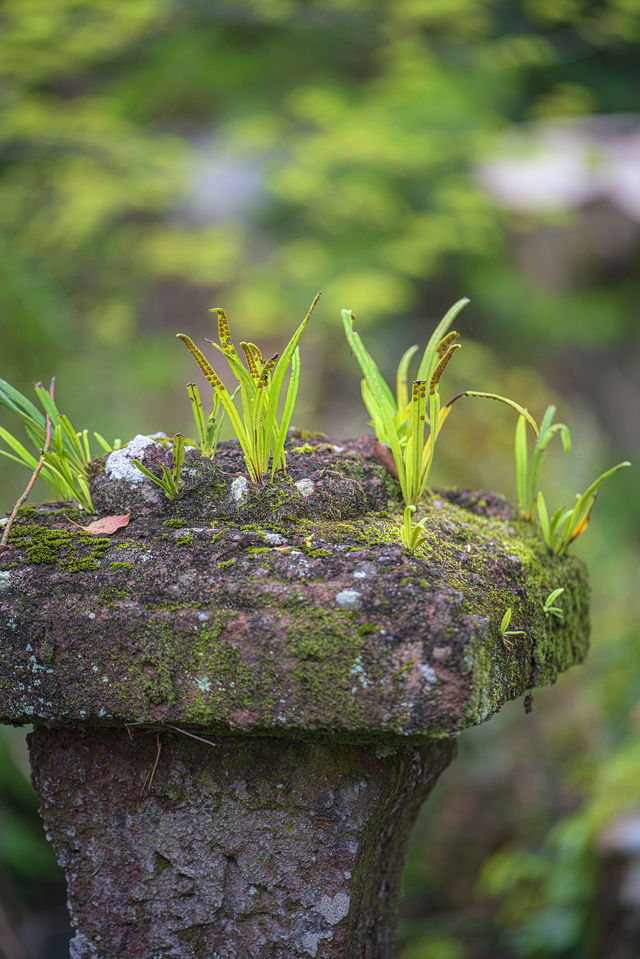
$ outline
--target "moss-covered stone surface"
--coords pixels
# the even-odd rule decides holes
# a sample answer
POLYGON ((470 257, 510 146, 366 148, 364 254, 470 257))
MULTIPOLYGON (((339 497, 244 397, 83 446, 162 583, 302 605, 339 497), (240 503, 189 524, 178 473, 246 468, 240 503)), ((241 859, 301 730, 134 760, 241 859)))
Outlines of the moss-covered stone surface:
MULTIPOLYGON (((90 537, 68 522, 65 507, 30 508, 13 526, 10 551, 0 554, 0 723, 162 724, 232 733, 336 738, 348 741, 449 736, 488 717, 531 687, 553 682, 559 673, 584 658, 588 643, 588 592, 584 566, 574 557, 550 558, 535 526, 518 520, 512 506, 495 496, 464 491, 431 493, 416 516, 426 518, 427 542, 412 556, 401 547, 397 486, 374 457, 368 439, 337 445, 291 439, 288 475, 260 488, 249 485, 236 443, 223 444, 214 465, 194 451, 187 453, 182 494, 170 502, 150 481, 127 478, 105 459, 95 466, 91 490, 100 515, 131 512, 130 524, 109 538, 90 537), (514 609, 510 628, 525 630, 507 645, 498 628, 508 606, 514 609), (544 599, 559 586, 563 620, 544 614, 544 599)), ((169 459, 168 447, 151 443, 143 457, 150 468, 169 459)))

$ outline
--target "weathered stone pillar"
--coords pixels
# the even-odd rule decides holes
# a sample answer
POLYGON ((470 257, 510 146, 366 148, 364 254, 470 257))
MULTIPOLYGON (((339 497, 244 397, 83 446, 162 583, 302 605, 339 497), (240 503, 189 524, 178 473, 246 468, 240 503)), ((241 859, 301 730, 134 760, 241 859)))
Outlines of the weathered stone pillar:
MULTIPOLYGON (((434 494, 425 507, 427 542, 414 557, 401 548, 397 513, 386 508, 394 488, 362 440, 342 446, 303 444, 289 453, 289 478, 256 490, 247 486, 235 444, 224 444, 215 466, 189 453, 184 494, 170 503, 128 466, 127 451, 111 455, 93 480, 93 496, 101 515, 131 512, 130 524, 111 538, 94 538, 71 526, 56 506, 27 511, 13 530, 11 552, 0 554, 0 722, 35 723, 29 746, 44 822, 67 877, 73 924, 72 958, 279 959, 391 959, 406 839, 419 807, 452 757, 457 732, 490 717, 504 702, 554 678, 585 655, 588 635, 586 581, 582 565, 572 558, 551 559, 533 526, 517 520, 511 506, 495 497, 462 491, 434 494), (546 617, 543 599, 561 585, 564 619, 546 617), (507 607, 523 634, 506 643, 498 628, 507 607)), ((148 466, 163 460, 166 450, 152 443, 145 449, 148 466)))
POLYGON ((75 939, 74 957, 192 956, 230 958, 323 956, 380 959, 391 956, 406 840, 418 809, 453 753, 452 740, 377 750, 375 746, 327 745, 290 740, 219 737, 210 745, 173 732, 154 735, 106 730, 85 732, 39 727, 30 739, 35 785, 42 799, 42 816, 68 878, 74 921, 82 934, 75 939), (140 787, 150 775, 158 755, 153 782, 148 790, 140 787))

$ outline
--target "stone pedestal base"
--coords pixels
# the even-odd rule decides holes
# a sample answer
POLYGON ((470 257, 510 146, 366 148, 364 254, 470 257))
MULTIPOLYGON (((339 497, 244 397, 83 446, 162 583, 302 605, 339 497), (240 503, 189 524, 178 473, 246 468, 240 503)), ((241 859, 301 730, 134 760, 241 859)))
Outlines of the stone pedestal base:
POLYGON ((47 831, 67 876, 70 908, 77 933, 71 945, 71 959, 297 959, 389 959, 394 953, 394 938, 406 842, 416 813, 455 751, 453 740, 440 740, 418 747, 331 745, 273 738, 211 737, 211 745, 177 733, 119 729, 100 731, 37 727, 30 737, 33 777, 47 831))

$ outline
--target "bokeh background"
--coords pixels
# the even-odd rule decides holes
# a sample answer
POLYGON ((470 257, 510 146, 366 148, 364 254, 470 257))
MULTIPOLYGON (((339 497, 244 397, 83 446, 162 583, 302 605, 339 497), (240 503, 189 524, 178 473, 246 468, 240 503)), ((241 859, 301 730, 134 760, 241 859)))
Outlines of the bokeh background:
MULTIPOLYGON (((550 401, 573 430, 574 452, 550 449, 542 482, 552 504, 570 503, 595 475, 621 459, 640 460, 640 343, 638 317, 640 246, 640 1, 631 0, 231 0, 4 0, 0 6, 0 375, 29 395, 33 381, 57 376, 57 401, 75 423, 124 440, 137 432, 189 430, 191 416, 184 386, 194 372, 173 334, 211 335, 210 306, 225 306, 236 334, 275 351, 301 319, 316 289, 324 292, 302 344, 303 380, 295 424, 339 437, 367 431, 356 366, 343 341, 338 310, 353 307, 368 346, 389 376, 405 347, 425 340, 443 311, 462 294, 472 301, 455 324, 465 337, 447 386, 498 390, 527 404, 538 418, 550 401)), ((638 471, 621 471, 601 491, 591 526, 575 548, 591 568, 594 648, 587 664, 536 696, 532 715, 513 703, 491 723, 461 736, 460 754, 423 811, 412 838, 400 934, 402 959, 636 959, 640 952, 640 608, 638 471)), ((37 818, 22 730, 0 729, 0 952, 8 959, 61 959, 69 954, 63 879, 37 818)), ((514 498, 513 415, 494 404, 466 401, 455 408, 440 441, 432 482, 492 489, 514 498)), ((0 462, 0 508, 9 509, 28 477, 3 458, 0 462)), ((0 424, 19 432, 17 424, 0 414, 0 424)))

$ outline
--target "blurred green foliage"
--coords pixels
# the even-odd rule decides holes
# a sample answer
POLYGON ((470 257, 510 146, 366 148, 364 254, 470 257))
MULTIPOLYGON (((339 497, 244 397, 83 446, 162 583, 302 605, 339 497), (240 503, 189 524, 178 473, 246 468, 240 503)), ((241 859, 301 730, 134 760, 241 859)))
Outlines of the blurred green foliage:
MULTIPOLYGON (((25 376, 37 376, 46 357, 70 350, 131 346, 141 312, 155 291, 174 280, 186 288, 200 287, 261 334, 281 327, 319 285, 325 292, 321 315, 328 323, 344 305, 361 312, 363 323, 386 323, 426 306, 432 316, 463 292, 477 300, 480 317, 497 338, 529 348, 540 340, 620 337, 631 326, 633 287, 596 275, 570 299, 514 270, 503 228, 506 218, 475 181, 471 171, 509 122, 637 108, 638 78, 634 57, 640 42, 638 3, 468 0, 317 0, 271 0, 209 4, 195 0, 28 0, 6 0, 0 34, 0 220, 2 230, 0 311, 6 318, 4 362, 25 376), (248 207, 241 218, 214 212, 203 224, 189 207, 197 157, 255 170, 260 186, 246 185, 248 207)), ((526 231, 532 218, 519 217, 516 228, 526 231)))
MULTIPOLYGON (((640 93, 640 2, 633 0, 232 0, 5 0, 0 9, 0 292, 2 375, 30 396, 29 381, 58 375, 57 397, 70 416, 110 436, 189 427, 190 413, 183 389, 191 368, 173 339, 176 329, 210 333, 207 307, 220 305, 254 337, 280 340, 318 288, 324 291, 303 351, 302 424, 326 428, 318 409, 353 431, 364 427, 355 367, 345 355, 337 312, 353 307, 375 355, 388 356, 387 377, 406 346, 422 341, 451 301, 469 295, 468 338, 451 377, 451 390, 484 386, 527 403, 537 417, 553 401, 575 437, 570 465, 555 450, 544 469, 553 502, 568 501, 610 462, 635 454, 602 433, 623 416, 612 357, 637 353, 638 237, 623 257, 595 257, 588 233, 565 212, 516 214, 498 206, 477 182, 475 167, 501 149, 501 136, 514 125, 558 118, 637 112, 640 93), (561 392, 580 348, 600 350, 590 383, 594 396, 575 403, 573 412, 525 362, 543 366, 561 392), (559 281, 526 252, 542 227, 563 270, 559 281)), ((535 695, 540 705, 525 722, 514 709, 463 738, 460 758, 444 778, 419 824, 408 870, 403 959, 586 959, 591 956, 598 875, 595 836, 615 812, 637 804, 640 594, 637 567, 639 505, 635 469, 603 491, 581 547, 594 579, 594 650, 591 662, 550 691, 535 695)), ((448 417, 432 482, 492 488, 514 497, 512 414, 471 402, 448 417)), ((19 810, 36 805, 4 734, 0 741, 0 793, 3 819, 0 866, 28 902, 55 866, 35 821, 19 810)), ((0 494, 5 508, 25 483, 7 472, 0 494)))

